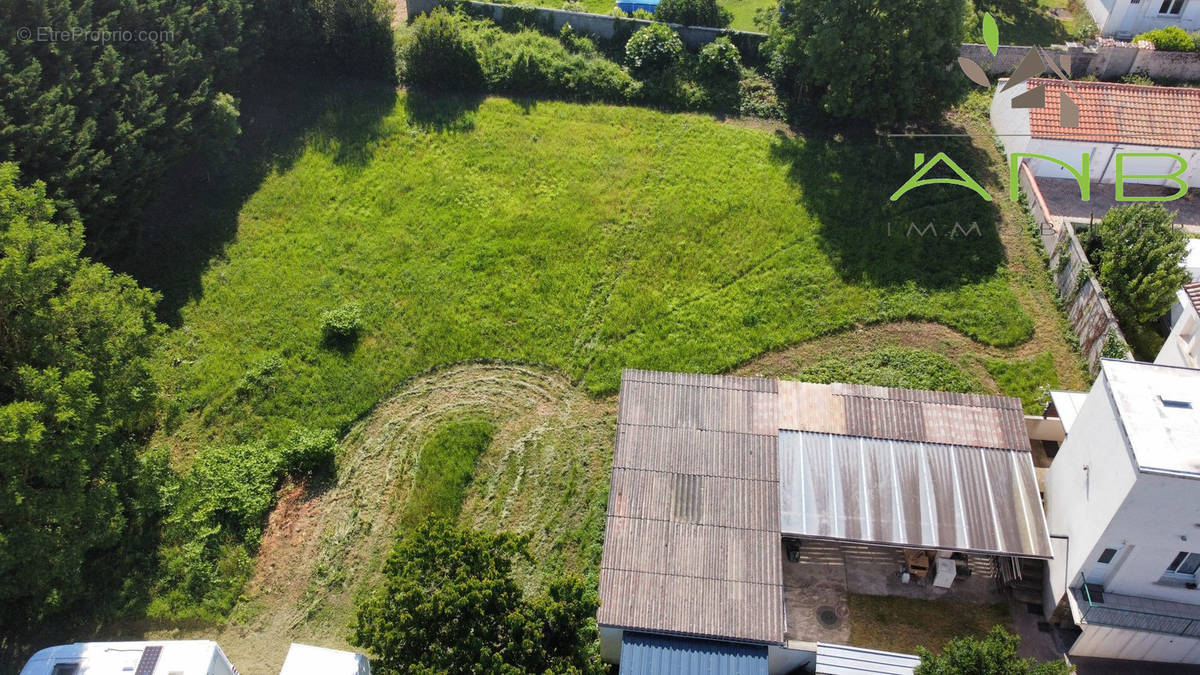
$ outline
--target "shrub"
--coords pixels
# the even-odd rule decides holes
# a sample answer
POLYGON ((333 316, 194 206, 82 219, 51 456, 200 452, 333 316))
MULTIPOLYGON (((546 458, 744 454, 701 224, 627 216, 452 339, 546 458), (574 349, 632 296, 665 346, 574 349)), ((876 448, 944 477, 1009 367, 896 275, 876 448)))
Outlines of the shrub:
POLYGON ((672 23, 676 23, 691 26, 701 26, 723 28, 728 27, 732 20, 732 15, 730 11, 718 5, 716 0, 662 0, 656 9, 655 16, 657 20, 672 23))
MULTIPOLYGON (((569 0, 563 3, 561 9, 566 11, 583 12, 587 11, 586 5, 584 3, 577 0, 569 0)), ((564 24, 564 28, 568 28, 569 24, 564 24)))
POLYGON ((357 337, 361 327, 361 310, 357 304, 347 304, 340 307, 323 312, 320 317, 321 327, 323 339, 327 341, 343 341, 352 340, 357 337))
POLYGON ((652 21, 655 20, 655 15, 647 10, 641 9, 636 9, 632 14, 632 18, 635 19, 652 21))
POLYGON ((559 41, 567 51, 577 54, 596 54, 596 45, 589 37, 582 35, 576 34, 570 24, 566 23, 562 27, 559 34, 559 41))
POLYGON ((637 84, 630 75, 617 65, 596 54, 594 44, 586 37, 577 36, 564 26, 557 40, 533 30, 523 30, 512 34, 485 23, 479 23, 476 36, 488 90, 513 94, 550 96, 574 100, 624 102, 631 100, 638 90, 637 84))
POLYGON ((1171 308, 1178 290, 1189 278, 1182 264, 1187 252, 1186 235, 1174 226, 1174 215, 1159 205, 1134 204, 1109 210, 1097 228, 1101 248, 1098 255, 1090 260, 1099 268, 1099 280, 1112 307, 1126 332, 1138 325, 1150 326, 1171 308))
POLYGON ((659 76, 668 76, 674 74, 680 64, 684 46, 678 35, 668 26, 657 23, 642 28, 634 33, 626 45, 626 64, 635 77, 642 79, 659 76))
POLYGON ((618 7, 614 6, 610 11, 609 9, 608 15, 613 17, 620 18, 629 18, 629 15, 618 7))
POLYGON ((401 42, 399 64, 401 80, 408 85, 418 88, 443 91, 452 90, 477 91, 483 87, 483 75, 475 45, 471 42, 464 18, 449 12, 439 7, 429 14, 418 17, 412 25, 410 38, 401 42))
POLYGON ((1135 37, 1133 41, 1147 41, 1152 43, 1157 51, 1194 51, 1196 47, 1196 42, 1194 38, 1181 28, 1177 26, 1168 26, 1140 34, 1135 37))
POLYGON ((710 84, 726 84, 739 81, 741 71, 741 61, 740 54, 737 49, 727 37, 722 36, 704 46, 699 53, 697 63, 697 73, 702 80, 710 84))
POLYGON ((780 103, 775 87, 767 78, 754 74, 743 78, 739 83, 739 93, 738 114, 744 116, 750 116, 768 119, 782 119, 784 114, 783 108, 780 103))
POLYGON ((250 366, 239 380, 235 387, 235 393, 239 399, 247 399, 265 396, 273 391, 275 375, 282 369, 283 359, 277 355, 272 355, 258 361, 250 366))
POLYGON ((330 469, 334 462, 337 437, 334 431, 327 429, 314 430, 302 427, 293 431, 283 447, 281 454, 282 465, 288 471, 295 474, 306 475, 317 473, 330 469))

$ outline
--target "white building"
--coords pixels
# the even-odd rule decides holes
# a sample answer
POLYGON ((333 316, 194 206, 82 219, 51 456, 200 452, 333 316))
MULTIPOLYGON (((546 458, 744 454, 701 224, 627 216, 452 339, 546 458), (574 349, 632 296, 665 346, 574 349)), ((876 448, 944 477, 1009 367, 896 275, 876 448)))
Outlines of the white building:
MULTIPOLYGON (((1148 86, 1101 82, 1073 82, 1069 85, 1058 79, 1033 78, 1003 92, 1003 85, 997 87, 991 108, 992 124, 1007 153, 1031 153, 1056 158, 1079 172, 1082 166, 1081 155, 1088 154, 1090 182, 1108 185, 1115 183, 1118 161, 1122 162, 1122 175, 1167 175, 1179 168, 1178 161, 1171 157, 1135 157, 1133 153, 1167 153, 1180 156, 1188 165, 1181 177, 1189 186, 1200 185, 1200 103, 1200 89, 1193 88, 1148 86), (1078 127, 1065 127, 1060 124, 1060 98, 1065 93, 1080 109, 1078 127), (1014 98, 1039 88, 1044 92, 1044 106, 1035 108, 1013 108, 1014 98)), ((1034 175, 1040 178, 1076 179, 1068 169, 1054 162, 1036 159, 1027 161, 1034 175)), ((1126 178, 1126 182, 1165 186, 1173 190, 1178 184, 1163 178, 1126 178)))
POLYGON ((238 675, 236 671, 217 643, 209 640, 154 642, 102 642, 80 643, 50 647, 39 651, 26 663, 19 675, 119 675, 125 673, 170 673, 174 675, 238 675))
POLYGON ((1086 0, 1086 6, 1099 28, 1102 35, 1127 39, 1144 32, 1173 25, 1178 26, 1189 32, 1200 29, 1200 3, 1195 0, 1086 0))
POLYGON ((1069 615, 1083 632, 1071 648, 1070 655, 1178 663, 1200 663, 1200 590, 1196 589, 1200 560, 1200 370, 1105 359, 1095 385, 1073 415, 1062 415, 1067 436, 1049 470, 1046 485, 1047 517, 1056 555, 1049 568, 1046 610, 1069 615))
POLYGON ((1200 367, 1200 282, 1193 282, 1178 291, 1178 300, 1171 313, 1172 330, 1155 359, 1156 364, 1180 366, 1195 368, 1200 367))
MULTIPOLYGON (((239 671, 233 665, 216 642, 209 640, 172 640, 152 642, 146 641, 76 643, 45 648, 34 654, 20 671, 20 675, 237 675, 239 671)), ((292 643, 279 675, 371 675, 367 657, 356 653, 292 643)))

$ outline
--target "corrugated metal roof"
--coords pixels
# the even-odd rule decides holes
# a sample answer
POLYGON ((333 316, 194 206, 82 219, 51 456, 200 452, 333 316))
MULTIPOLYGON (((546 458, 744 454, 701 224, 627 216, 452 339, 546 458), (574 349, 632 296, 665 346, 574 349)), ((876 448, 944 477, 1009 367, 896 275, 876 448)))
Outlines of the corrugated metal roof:
POLYGON ((817 645, 815 675, 911 675, 920 662, 916 655, 903 654, 838 645, 820 643, 817 645))
POLYGON ((1050 548, 1041 511, 1027 512, 1038 500, 1020 400, 1010 398, 840 384, 828 385, 738 377, 631 370, 623 372, 601 576, 599 623, 625 628, 779 644, 783 637, 780 525, 797 519, 807 535, 901 544, 936 541, 930 548, 1016 547, 1027 540, 1036 551, 1050 548), (907 463, 903 472, 887 474, 876 463, 855 474, 848 458, 835 454, 823 470, 827 480, 850 480, 834 491, 828 482, 797 497, 798 479, 811 480, 816 475, 798 474, 781 491, 780 472, 797 468, 780 460, 780 429, 900 441, 907 463), (866 512, 855 493, 889 495, 889 510, 876 508, 877 499, 865 495, 866 512), (982 526, 990 513, 1004 516, 989 529, 982 526), (967 515, 960 523, 949 515, 960 505, 967 515), (821 509, 805 500, 826 500, 821 509), (953 444, 957 452, 930 445, 953 444))
POLYGON ((878 543, 916 548, 941 549, 1048 558, 1052 555, 1030 453, 1002 449, 884 439, 811 432, 780 431, 779 443, 782 533, 789 535, 878 543))
POLYGON ((768 671, 767 647, 645 634, 628 631, 624 633, 620 662, 620 672, 624 675, 669 675, 673 674, 722 675, 766 675, 768 671))
POLYGON ((779 506, 775 381, 769 380, 627 370, 623 377, 601 573, 599 623, 638 629, 770 643, 782 642, 783 624, 779 506))

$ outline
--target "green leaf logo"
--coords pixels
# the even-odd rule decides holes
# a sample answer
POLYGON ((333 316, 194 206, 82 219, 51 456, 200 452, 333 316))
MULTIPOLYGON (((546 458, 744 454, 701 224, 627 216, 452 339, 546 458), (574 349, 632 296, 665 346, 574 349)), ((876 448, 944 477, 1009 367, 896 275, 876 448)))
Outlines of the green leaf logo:
POLYGON ((989 13, 985 13, 983 19, 982 31, 984 40, 986 45, 993 56, 997 54, 999 42, 998 26, 993 16, 989 13))

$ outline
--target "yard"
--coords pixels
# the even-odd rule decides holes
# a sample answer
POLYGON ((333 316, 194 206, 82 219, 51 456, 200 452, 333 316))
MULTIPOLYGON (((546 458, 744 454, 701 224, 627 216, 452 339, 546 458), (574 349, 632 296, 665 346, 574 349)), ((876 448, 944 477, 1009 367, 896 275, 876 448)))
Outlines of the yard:
POLYGON ((848 603, 851 615, 850 644, 861 647, 911 653, 915 644, 937 651, 953 638, 965 636, 983 636, 995 625, 1001 625, 1011 632, 1012 628, 1009 605, 1005 604, 978 604, 940 600, 926 600, 889 596, 850 594, 848 603))
MULTIPOLYGON (((337 474, 330 482, 286 487, 268 524, 248 584, 219 640, 248 672, 273 672, 282 656, 263 648, 307 636, 339 644, 358 592, 372 579, 395 531, 424 503, 473 526, 531 533, 534 559, 520 574, 533 587, 560 571, 596 575, 612 442, 615 389, 622 367, 772 373, 977 391, 1036 392, 1050 363, 1064 387, 1085 385, 1018 205, 939 186, 915 191, 893 204, 887 197, 911 172, 913 153, 932 150, 919 140, 854 141, 818 134, 803 137, 768 124, 613 106, 502 99, 426 98, 362 84, 286 80, 246 101, 240 161, 181 173, 150 212, 151 228, 125 268, 164 294, 160 314, 171 325, 155 371, 167 400, 154 446, 169 448, 180 469, 206 444, 281 438, 299 426, 341 431, 337 474), (321 336, 322 311, 357 305, 364 319, 358 340, 333 345, 321 336), (978 235, 907 235, 908 223, 978 222, 978 235), (452 429, 469 428, 493 440, 436 457, 452 429)), ((952 140, 940 145, 995 194, 1004 194, 995 148, 952 140)), ((953 118, 969 127, 978 117, 966 107, 953 118)), ((146 633, 139 624, 128 634, 183 635, 177 628, 146 633)))

